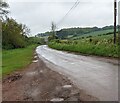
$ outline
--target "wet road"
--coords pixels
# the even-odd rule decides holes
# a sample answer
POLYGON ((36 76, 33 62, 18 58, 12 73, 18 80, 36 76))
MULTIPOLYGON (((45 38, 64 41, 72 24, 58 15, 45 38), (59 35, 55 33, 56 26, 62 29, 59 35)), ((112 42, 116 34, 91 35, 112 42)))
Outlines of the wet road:
MULTIPOLYGON (((77 55, 72 54, 51 49, 44 45, 45 46, 41 46, 37 47, 36 51, 38 54, 40 58, 41 56, 44 60, 45 61, 50 61, 45 63, 54 65, 54 70, 59 72, 65 75, 70 79, 81 89, 87 91, 85 92, 96 97, 100 99, 100 101, 118 101, 118 67, 116 63, 116 65, 108 62, 105 58, 105 61, 103 58, 102 60, 96 57, 92 57, 77 55)), ((48 66, 50 66, 49 64, 48 66)))

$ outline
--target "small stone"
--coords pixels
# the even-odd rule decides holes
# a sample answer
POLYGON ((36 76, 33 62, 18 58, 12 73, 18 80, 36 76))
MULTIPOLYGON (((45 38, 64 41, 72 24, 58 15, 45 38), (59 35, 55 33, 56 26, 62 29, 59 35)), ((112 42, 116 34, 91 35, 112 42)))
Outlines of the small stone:
POLYGON ((10 83, 11 83, 11 80, 7 81, 10 83))
POLYGON ((34 56, 35 60, 37 57, 38 56, 34 56))
POLYGON ((49 101, 56 102, 64 101, 64 99, 63 98, 54 98, 49 101))
POLYGON ((43 73, 43 70, 40 70, 40 73, 43 73))
POLYGON ((37 63, 38 61, 39 60, 34 60, 33 63, 37 63))
POLYGON ((68 88, 66 89, 72 88, 72 85, 64 85, 63 88, 68 88))

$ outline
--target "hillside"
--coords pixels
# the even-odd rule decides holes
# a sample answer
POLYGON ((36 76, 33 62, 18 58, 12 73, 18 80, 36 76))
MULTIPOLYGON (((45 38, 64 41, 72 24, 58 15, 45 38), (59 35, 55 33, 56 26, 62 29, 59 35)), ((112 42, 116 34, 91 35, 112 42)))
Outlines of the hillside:
MULTIPOLYGON (((56 32, 56 35, 61 39, 70 39, 68 38, 72 39, 70 38, 75 39, 82 37, 83 36, 88 36, 99 35, 109 33, 113 33, 114 26, 113 28, 113 26, 106 26, 102 28, 94 27, 90 27, 82 28, 78 27, 72 28, 68 28, 62 29, 56 32)), ((51 34, 51 32, 47 32, 43 33, 39 33, 35 36, 39 37, 43 37, 47 36, 51 34)))

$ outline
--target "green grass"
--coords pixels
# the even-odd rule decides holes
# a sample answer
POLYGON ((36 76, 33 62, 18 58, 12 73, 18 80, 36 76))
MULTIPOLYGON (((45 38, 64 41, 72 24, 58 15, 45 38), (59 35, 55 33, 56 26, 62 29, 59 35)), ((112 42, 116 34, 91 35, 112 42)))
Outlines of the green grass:
POLYGON ((89 33, 75 37, 71 38, 74 39, 78 39, 82 37, 92 36, 96 36, 101 35, 115 31, 113 29, 109 29, 107 30, 102 30, 89 33))
POLYGON ((101 34, 111 33, 109 32, 114 32, 114 30, 113 29, 110 29, 106 30, 96 31, 94 32, 88 33, 84 36, 90 36, 88 35, 96 36, 100 34, 103 35, 101 34))
POLYGON ((4 76, 13 72, 17 70, 23 69, 24 67, 31 63, 33 57, 33 53, 35 48, 37 45, 33 45, 29 46, 25 48, 16 49, 10 50, 3 50, 2 55, 2 60, 3 60, 2 64, 3 62, 2 67, 2 72, 3 76, 4 76))
POLYGON ((53 41, 48 44, 49 47, 59 50, 68 51, 80 53, 85 54, 91 55, 95 55, 109 57, 113 57, 117 58, 118 56, 118 47, 117 43, 115 46, 113 43, 113 34, 109 35, 96 36, 88 38, 87 38, 76 40, 61 40, 53 41))

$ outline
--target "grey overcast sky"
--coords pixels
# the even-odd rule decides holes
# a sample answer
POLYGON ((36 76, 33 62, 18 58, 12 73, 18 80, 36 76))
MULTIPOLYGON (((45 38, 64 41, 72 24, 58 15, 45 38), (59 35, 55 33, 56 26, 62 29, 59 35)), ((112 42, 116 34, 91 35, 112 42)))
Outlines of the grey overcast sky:
MULTIPOLYGON (((10 14, 8 14, 19 22, 27 25, 31 30, 31 34, 34 35, 38 33, 49 31, 50 31, 51 22, 53 21, 56 23, 58 23, 70 9, 74 4, 77 1, 75 0, 7 0, 10 6, 10 14)), ((113 4, 114 0, 79 0, 80 2, 78 6, 74 9, 71 12, 64 20, 65 21, 61 22, 58 26, 57 25, 58 29, 73 27, 91 27, 95 26, 102 27, 108 25, 113 25, 114 16, 113 15, 114 11, 113 10, 114 5, 113 4)))

